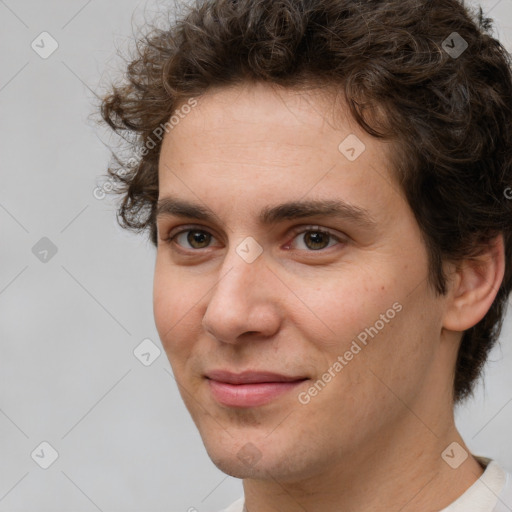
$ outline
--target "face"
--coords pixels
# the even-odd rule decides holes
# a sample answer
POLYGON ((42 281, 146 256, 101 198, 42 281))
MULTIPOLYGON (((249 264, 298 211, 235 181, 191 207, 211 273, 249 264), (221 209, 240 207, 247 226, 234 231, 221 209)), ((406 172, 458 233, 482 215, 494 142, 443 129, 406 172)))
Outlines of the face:
POLYGON ((222 471, 239 478, 277 478, 289 482, 313 477, 355 457, 376 451, 384 440, 404 427, 412 416, 403 403, 432 413, 435 408, 427 382, 450 382, 440 363, 439 343, 444 305, 427 283, 427 253, 412 212, 393 177, 387 160, 393 146, 365 134, 339 104, 336 119, 330 119, 334 107, 318 92, 302 93, 255 84, 210 90, 164 138, 159 167, 158 244, 154 284, 154 312, 156 325, 184 401, 214 462, 222 471))

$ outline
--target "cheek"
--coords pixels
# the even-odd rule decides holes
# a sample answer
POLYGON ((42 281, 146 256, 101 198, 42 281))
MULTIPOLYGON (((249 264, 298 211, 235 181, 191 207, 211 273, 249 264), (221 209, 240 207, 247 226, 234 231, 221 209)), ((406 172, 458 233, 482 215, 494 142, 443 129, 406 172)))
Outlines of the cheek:
POLYGON ((435 330, 430 326, 437 324, 434 311, 428 308, 430 297, 422 285, 412 295, 410 283, 415 282, 413 273, 396 263, 390 266, 369 267, 352 272, 348 269, 311 290, 302 289, 301 293, 309 298, 305 301, 309 308, 300 308, 305 314, 295 313, 294 322, 316 348, 320 360, 329 367, 341 356, 347 355, 347 367, 339 372, 348 373, 358 381, 368 373, 368 368, 374 369, 376 373, 388 371, 397 377, 416 362, 420 363, 430 357, 431 347, 426 347, 423 338, 435 330))
POLYGON ((167 352, 175 352, 181 350, 187 344, 182 333, 190 333, 197 330, 198 318, 198 304, 199 298, 195 297, 194 290, 190 289, 185 280, 178 273, 166 268, 157 262, 155 270, 153 288, 153 309, 155 324, 162 343, 167 352))
MULTIPOLYGON (((309 326, 321 330, 334 348, 343 349, 344 345, 349 345, 353 338, 380 319, 380 315, 385 313, 391 308, 399 293, 393 289, 393 277, 386 279, 386 275, 381 269, 378 273, 375 269, 366 271, 360 268, 356 270, 347 269, 337 275, 329 276, 317 284, 313 290, 304 288, 296 295, 306 297, 304 303, 306 307, 301 308, 305 313, 296 318, 306 330, 309 326)), ((395 310, 390 310, 388 317, 395 316, 395 310)))
POLYGON ((164 333, 172 327, 176 310, 173 290, 174 286, 173 280, 161 270, 161 266, 157 263, 154 274, 153 291, 153 310, 155 322, 161 341, 165 341, 164 333))
MULTIPOLYGON (((397 302, 401 308, 388 323, 369 320, 370 330, 366 325, 364 332, 368 334, 367 343, 358 358, 352 370, 357 373, 360 380, 366 382, 365 386, 372 396, 380 396, 383 402, 398 402, 398 397, 407 403, 411 402, 423 385, 435 359, 440 315, 437 307, 426 289, 420 287, 414 294, 408 295, 402 292, 397 302)), ((385 308, 382 312, 387 317, 385 308)))

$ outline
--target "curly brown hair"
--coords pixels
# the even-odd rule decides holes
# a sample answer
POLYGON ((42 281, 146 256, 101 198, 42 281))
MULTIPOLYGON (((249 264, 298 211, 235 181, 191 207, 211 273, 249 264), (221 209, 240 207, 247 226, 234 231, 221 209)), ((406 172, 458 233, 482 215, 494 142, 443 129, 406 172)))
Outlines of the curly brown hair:
POLYGON ((136 42, 136 55, 131 57, 123 84, 111 87, 100 103, 101 118, 119 135, 129 135, 131 159, 124 161, 114 154, 108 173, 115 182, 113 193, 123 195, 116 217, 121 226, 138 232, 147 230, 154 246, 158 244, 155 214, 158 197, 158 164, 163 132, 173 128, 169 120, 186 101, 204 94, 209 88, 254 81, 299 88, 330 86, 343 93, 353 118, 372 136, 391 141, 395 146, 391 164, 422 232, 429 257, 429 281, 438 294, 446 294, 446 281, 441 262, 477 257, 497 234, 503 233, 505 244, 505 275, 491 308, 481 321, 463 334, 456 364, 453 388, 454 404, 471 395, 487 357, 500 333, 512 284, 512 201, 506 191, 512 192, 512 80, 510 55, 491 33, 493 21, 456 0, 204 0, 188 6, 164 28, 152 28, 136 42))

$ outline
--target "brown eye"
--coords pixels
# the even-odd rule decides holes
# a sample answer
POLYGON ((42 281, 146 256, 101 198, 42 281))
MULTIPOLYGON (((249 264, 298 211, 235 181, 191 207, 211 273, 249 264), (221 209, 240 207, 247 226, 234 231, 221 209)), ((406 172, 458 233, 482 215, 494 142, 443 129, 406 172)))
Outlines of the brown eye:
POLYGON ((204 231, 198 230, 189 230, 183 232, 176 237, 178 239, 182 236, 186 234, 186 238, 187 242, 190 246, 195 249, 201 249, 206 248, 211 241, 212 235, 204 231))
POLYGON ((305 230, 297 231, 293 241, 291 245, 293 249, 298 249, 308 251, 310 252, 323 250, 337 244, 343 243, 343 240, 339 237, 332 233, 322 229, 316 228, 305 230))
POLYGON ((324 232, 318 231, 308 231, 303 235, 303 239, 307 247, 313 250, 317 250, 322 249, 328 246, 331 235, 324 232))

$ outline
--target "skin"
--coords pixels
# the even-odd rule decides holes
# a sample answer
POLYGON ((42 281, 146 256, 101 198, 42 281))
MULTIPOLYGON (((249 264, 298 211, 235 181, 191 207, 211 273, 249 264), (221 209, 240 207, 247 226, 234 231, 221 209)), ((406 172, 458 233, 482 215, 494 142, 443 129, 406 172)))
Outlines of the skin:
POLYGON ((242 479, 248 512, 380 511, 423 512, 442 509, 462 494, 482 473, 482 468, 471 455, 455 470, 440 455, 454 441, 466 448, 454 424, 452 392, 453 370, 462 331, 477 323, 490 307, 503 276, 503 247, 501 238, 476 262, 448 266, 449 292, 439 297, 428 283, 428 255, 418 225, 392 173, 388 158, 394 147, 367 134, 347 114, 342 102, 337 103, 339 115, 334 118, 332 100, 320 91, 299 92, 258 83, 210 90, 164 139, 159 164, 159 200, 171 195, 205 206, 216 214, 214 222, 160 214, 157 222, 159 237, 154 278, 154 313, 156 325, 183 398, 213 462, 225 473, 242 479), (204 372, 221 368, 237 373, 250 368, 309 378, 298 387, 263 406, 247 408, 221 406, 212 396, 204 372), (270 227, 257 222, 261 209, 292 200, 339 199, 367 210, 375 224, 371 227, 326 215, 281 221, 270 227), (395 302, 403 307, 306 405, 299 402, 298 392, 306 392, 349 348, 356 335, 380 319, 395 302), (355 134, 367 147, 355 161, 349 161, 337 148, 349 134, 355 134), (248 264, 235 250, 250 235, 264 250, 256 260, 248 264), (205 242, 191 245, 186 232, 165 243, 167 237, 185 229, 207 231, 205 242), (319 228, 330 231, 320 250, 310 243, 307 233, 319 228), (248 464, 237 456, 247 451, 250 442, 255 461, 248 464))

